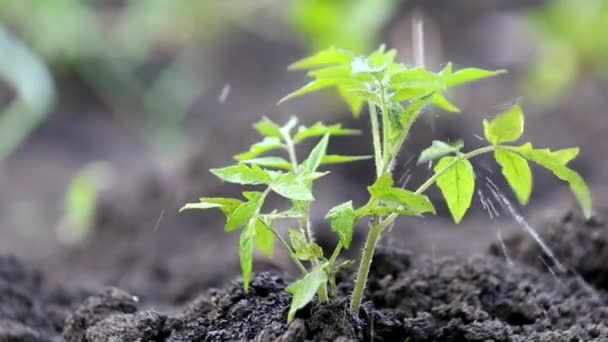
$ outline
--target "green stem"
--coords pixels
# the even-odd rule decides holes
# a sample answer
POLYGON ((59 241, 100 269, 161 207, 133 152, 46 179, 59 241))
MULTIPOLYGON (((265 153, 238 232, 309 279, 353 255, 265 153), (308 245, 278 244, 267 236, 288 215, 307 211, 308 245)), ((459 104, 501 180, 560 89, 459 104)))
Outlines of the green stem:
POLYGON ((376 170, 377 177, 380 177, 383 168, 382 161, 382 151, 379 126, 376 108, 376 106, 370 102, 368 102, 370 119, 372 128, 373 147, 374 151, 374 155, 376 170))
MULTIPOLYGON (((394 213, 387 216, 381 223, 376 216, 372 218, 372 227, 366 241, 359 267, 351 302, 350 310, 354 313, 358 313, 363 297, 363 295, 373 257, 374 251, 378 240, 383 230, 390 226, 398 217, 398 214, 394 213)), ((495 146, 486 146, 456 157, 454 160, 443 169, 436 173, 431 177, 416 190, 415 194, 421 194, 426 191, 429 187, 437 181, 437 179, 460 160, 466 160, 482 154, 494 151, 495 146)))
POLYGON ((302 273, 305 276, 308 272, 306 268, 296 256, 294 251, 293 250, 278 232, 276 232, 272 227, 271 230, 275 236, 277 238, 287 251, 290 257, 302 273))
POLYGON ((358 314, 363 297, 364 291, 368 276, 376 244, 382 230, 381 225, 377 216, 372 218, 372 227, 369 233, 364 247, 361 261, 359 267, 351 301, 350 308, 351 312, 358 314))
POLYGON ((383 134, 382 138, 383 150, 383 161, 380 176, 386 172, 391 168, 391 164, 392 156, 390 152, 389 144, 390 124, 390 114, 387 106, 384 87, 381 84, 380 89, 381 95, 380 97, 382 114, 382 128, 383 134))
POLYGON ((343 247, 341 242, 338 242, 338 243, 333 252, 329 260, 329 264, 332 268, 333 267, 343 247))

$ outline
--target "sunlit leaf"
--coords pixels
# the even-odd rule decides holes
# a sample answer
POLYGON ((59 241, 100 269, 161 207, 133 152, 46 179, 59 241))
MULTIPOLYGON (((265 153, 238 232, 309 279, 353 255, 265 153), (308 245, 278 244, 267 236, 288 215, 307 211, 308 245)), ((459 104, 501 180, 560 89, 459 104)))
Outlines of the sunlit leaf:
POLYGON ((227 182, 247 185, 266 184, 270 182, 270 177, 268 173, 257 165, 253 165, 250 167, 242 163, 240 164, 217 169, 211 169, 210 172, 222 180, 227 182))
POLYGON ((587 185, 582 177, 575 171, 565 166, 573 154, 572 150, 565 152, 553 152, 547 149, 535 149, 528 143, 514 149, 517 152, 524 157, 548 169, 557 177, 562 180, 567 182, 575 195, 586 217, 592 216, 592 201, 591 194, 587 185))
POLYGON ((426 162, 437 159, 446 155, 453 153, 458 152, 464 147, 464 143, 460 140, 452 144, 447 143, 442 141, 434 140, 431 146, 422 151, 418 160, 417 164, 425 163, 426 162))
POLYGON ((486 78, 493 77, 502 74, 506 73, 506 70, 502 70, 490 71, 481 69, 473 68, 465 68, 457 71, 451 74, 450 76, 446 78, 446 83, 448 87, 452 87, 463 84, 472 82, 486 78))
POLYGON ((243 163, 250 164, 254 164, 263 167, 273 168, 287 170, 292 170, 292 164, 283 158, 279 157, 269 156, 271 157, 266 157, 254 158, 246 160, 243 160, 243 163))
POLYGON ((519 201, 523 205, 527 204, 532 190, 532 173, 527 160, 516 153, 511 151, 499 148, 495 151, 494 155, 497 162, 502 167, 502 172, 519 201))
POLYGON ((302 178, 299 177, 292 173, 287 173, 276 177, 271 181, 270 186, 273 191, 282 196, 289 199, 295 200, 310 201, 315 200, 310 189, 307 185, 302 178))
POLYGON ((448 207, 456 223, 459 223, 471 205, 475 186, 475 175, 471 163, 467 160, 449 156, 442 158, 434 168, 436 174, 441 173, 436 182, 442 193, 448 205, 448 207))
POLYGON ((266 225, 263 221, 258 219, 255 224, 255 243, 257 247, 262 253, 268 257, 272 257, 274 255, 275 245, 275 236, 270 227, 266 225))
POLYGON ((323 80, 318 80, 312 81, 295 91, 291 93, 279 100, 279 104, 284 102, 290 99, 297 97, 314 92, 326 88, 336 85, 338 81, 334 79, 325 79, 323 80))
POLYGON ((284 145, 279 138, 272 136, 274 137, 266 137, 261 141, 252 145, 247 152, 244 152, 237 155, 234 158, 239 161, 244 161, 252 159, 257 157, 265 153, 278 149, 284 148, 284 145))
POLYGON ((356 215, 351 201, 348 201, 332 208, 328 213, 326 217, 330 222, 331 229, 337 234, 343 246, 347 249, 350 247, 354 230, 356 215))
POLYGON ((365 160, 368 160, 372 158, 372 156, 355 156, 335 155, 325 155, 321 161, 321 165, 336 164, 353 162, 365 160))
POLYGON ((313 126, 307 127, 301 126, 298 130, 293 139, 296 144, 307 139, 322 136, 326 134, 333 136, 342 136, 357 135, 361 134, 360 130, 343 128, 341 124, 335 124, 327 126, 321 122, 316 122, 313 126))
POLYGON ((353 54, 349 51, 341 49, 335 47, 331 47, 321 51, 310 57, 303 59, 292 64, 289 66, 289 70, 310 69, 328 66, 332 65, 349 64, 353 58, 353 54))
POLYGON ((229 232, 245 226, 249 223, 250 220, 258 214, 263 202, 264 198, 263 194, 259 192, 247 192, 243 194, 245 194, 249 201, 241 203, 238 207, 236 207, 232 213, 228 216, 225 228, 225 231, 229 232))
POLYGON ((419 213, 435 213, 434 207, 427 197, 404 189, 392 187, 393 183, 392 176, 388 173, 386 173, 377 180, 372 186, 368 187, 369 193, 377 200, 385 202, 392 203, 402 206, 407 210, 419 213))
POLYGON ((327 283, 327 275, 324 269, 326 265, 324 264, 319 264, 312 269, 312 271, 307 274, 301 279, 293 283, 285 289, 285 290, 293 296, 288 316, 288 323, 294 319, 296 312, 306 306, 314 297, 319 288, 327 283))
POLYGON ((279 126, 268 118, 264 117, 258 122, 253 126, 259 134, 265 137, 275 138, 282 139, 282 135, 279 126))
POLYGON ((506 111, 500 114, 494 119, 491 121, 483 120, 485 138, 494 145, 498 145, 502 143, 517 141, 523 133, 524 129, 524 120, 523 113, 519 105, 515 105, 506 111))
POLYGON ((432 95, 431 102, 432 103, 439 108, 449 112, 455 113, 459 113, 460 109, 458 108, 446 99, 445 96, 438 92, 432 95))
POLYGON ((301 165, 303 171, 307 173, 311 173, 316 171, 325 156, 329 140, 329 133, 326 133, 316 146, 313 148, 308 157, 301 165))

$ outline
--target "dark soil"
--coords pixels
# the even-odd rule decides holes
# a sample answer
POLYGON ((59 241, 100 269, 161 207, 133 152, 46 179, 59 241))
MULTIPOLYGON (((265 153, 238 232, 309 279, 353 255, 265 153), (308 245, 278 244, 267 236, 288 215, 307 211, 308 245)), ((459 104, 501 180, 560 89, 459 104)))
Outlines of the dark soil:
MULTIPOLYGON (((426 257, 414 257, 403 252, 382 250, 377 253, 362 312, 357 317, 348 311, 348 302, 345 295, 328 303, 315 302, 299 312, 292 324, 285 324, 291 296, 284 291, 289 277, 270 272, 259 273, 253 279, 249 293, 244 293, 241 283, 235 282, 221 289, 211 289, 182 308, 164 312, 142 307, 138 298, 116 288, 105 288, 93 294, 89 291, 50 284, 41 273, 27 268, 12 257, 0 257, 0 341, 169 341, 173 342, 245 340, 260 341, 545 341, 608 341, 608 296, 606 292, 605 245, 607 240, 606 227, 599 218, 589 221, 582 220, 575 211, 547 225, 541 232, 568 270, 562 273, 549 272, 545 262, 538 262, 539 250, 523 235, 509 238, 506 245, 515 262, 509 263, 497 255, 498 247, 490 247, 491 254, 468 259, 434 259, 426 257)), ((342 293, 348 293, 352 286, 351 275, 343 275, 339 285, 342 293)))

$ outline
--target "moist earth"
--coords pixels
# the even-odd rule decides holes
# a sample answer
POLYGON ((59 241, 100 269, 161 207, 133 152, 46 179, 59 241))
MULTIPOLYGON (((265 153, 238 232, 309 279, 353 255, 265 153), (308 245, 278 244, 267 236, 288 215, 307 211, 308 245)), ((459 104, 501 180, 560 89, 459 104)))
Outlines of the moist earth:
POLYGON ((293 278, 277 272, 261 272, 254 276, 249 293, 244 292, 241 282, 235 281, 220 289, 211 289, 184 306, 162 311, 147 307, 136 297, 118 288, 103 288, 94 292, 64 284, 51 284, 42 273, 29 268, 10 256, 0 257, 0 341, 168 341, 172 342, 244 340, 261 341, 449 341, 608 341, 608 301, 605 260, 608 237, 602 218, 584 220, 577 211, 570 211, 543 225, 541 235, 553 249, 562 267, 540 260, 541 250, 524 234, 513 235, 504 242, 511 258, 504 258, 502 246, 491 246, 488 254, 466 259, 437 259, 425 256, 413 256, 398 250, 382 249, 376 253, 363 308, 359 315, 349 313, 347 295, 352 287, 352 274, 345 273, 340 276, 339 288, 342 295, 328 303, 313 302, 299 312, 291 324, 285 324, 291 296, 283 290, 293 278))

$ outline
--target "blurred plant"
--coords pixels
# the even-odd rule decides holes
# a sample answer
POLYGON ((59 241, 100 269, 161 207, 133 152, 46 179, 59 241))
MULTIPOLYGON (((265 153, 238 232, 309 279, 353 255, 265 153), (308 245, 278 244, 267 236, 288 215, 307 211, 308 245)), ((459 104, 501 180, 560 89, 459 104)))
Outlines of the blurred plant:
POLYGON ((54 85, 48 70, 45 65, 37 56, 18 40, 0 26, 0 74, 0 78, 14 90, 15 96, 9 99, 9 105, 0 111, 0 162, 10 155, 30 133, 47 115, 54 99, 54 85))
POLYGON ((63 218, 60 223, 58 234, 61 241, 68 243, 77 243, 89 236, 95 222, 98 196, 99 191, 106 187, 111 180, 111 169, 108 164, 100 162, 93 162, 86 165, 77 172, 70 184, 64 198, 63 218))
POLYGON ((340 46, 358 53, 362 53, 369 50, 372 46, 376 45, 379 33, 383 29, 394 12, 399 0, 360 0, 356 1, 348 0, 293 0, 290 9, 291 22, 294 27, 314 51, 327 48, 332 45, 340 46))
POLYGON ((572 87, 574 82, 584 73, 596 75, 608 80, 608 38, 608 6, 608 2, 604 0, 589 0, 585 1, 565 0, 550 1, 546 6, 532 12, 529 17, 538 35, 539 49, 539 56, 531 68, 525 80, 526 92, 536 94, 532 99, 542 104, 548 104, 557 100, 572 87))

